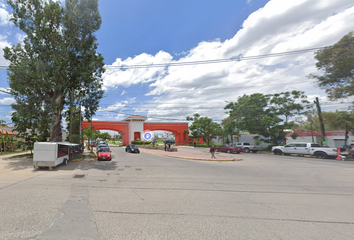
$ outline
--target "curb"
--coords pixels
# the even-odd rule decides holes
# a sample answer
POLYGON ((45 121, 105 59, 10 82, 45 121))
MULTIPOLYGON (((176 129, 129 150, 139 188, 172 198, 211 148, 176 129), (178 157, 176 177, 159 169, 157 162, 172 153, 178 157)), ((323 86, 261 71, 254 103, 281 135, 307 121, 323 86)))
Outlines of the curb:
POLYGON ((155 155, 162 156, 170 157, 175 158, 190 160, 207 161, 219 162, 236 161, 240 161, 244 160, 242 158, 228 159, 214 159, 198 158, 187 157, 175 156, 167 155, 155 153, 143 151, 142 152, 155 155))

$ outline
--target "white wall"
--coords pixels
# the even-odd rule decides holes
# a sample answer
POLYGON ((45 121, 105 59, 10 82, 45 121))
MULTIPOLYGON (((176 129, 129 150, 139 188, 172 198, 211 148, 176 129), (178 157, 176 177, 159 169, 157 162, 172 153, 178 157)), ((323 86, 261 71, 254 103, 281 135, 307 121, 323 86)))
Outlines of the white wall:
POLYGON ((129 143, 130 145, 131 141, 134 141, 134 132, 140 132, 141 139, 142 137, 143 139, 143 134, 144 130, 143 126, 144 122, 142 121, 130 121, 129 124, 129 143))

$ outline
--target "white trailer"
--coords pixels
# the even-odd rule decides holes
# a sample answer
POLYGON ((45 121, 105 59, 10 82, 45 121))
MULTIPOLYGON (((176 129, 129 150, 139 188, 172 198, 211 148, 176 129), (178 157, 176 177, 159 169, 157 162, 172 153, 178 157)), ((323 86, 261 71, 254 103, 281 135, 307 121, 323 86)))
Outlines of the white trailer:
POLYGON ((34 144, 34 148, 33 163, 34 169, 41 167, 48 167, 50 171, 54 167, 60 165, 58 164, 62 164, 66 165, 70 159, 71 148, 78 145, 78 144, 59 142, 35 142, 34 144))

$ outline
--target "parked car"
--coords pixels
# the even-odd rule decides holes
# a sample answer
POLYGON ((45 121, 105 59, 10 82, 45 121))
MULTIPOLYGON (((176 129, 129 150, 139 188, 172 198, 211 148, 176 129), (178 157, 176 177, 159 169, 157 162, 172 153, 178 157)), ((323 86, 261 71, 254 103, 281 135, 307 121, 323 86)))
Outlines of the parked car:
POLYGON ((105 142, 99 142, 96 147, 96 151, 100 151, 98 150, 103 147, 108 147, 108 144, 105 142))
POLYGON ((140 150, 139 149, 136 145, 130 144, 126 146, 125 151, 131 153, 135 153, 133 152, 137 153, 140 153, 140 150))
POLYGON ((111 157, 111 151, 109 147, 101 147, 97 153, 97 159, 100 160, 109 160, 113 159, 111 157))
POLYGON ((92 142, 91 145, 92 147, 96 147, 96 142, 92 142))
POLYGON ((295 142, 297 143, 290 143, 284 146, 273 146, 272 148, 272 152, 276 155, 283 155, 281 154, 288 155, 292 154, 305 155, 312 155, 318 158, 323 158, 336 157, 337 155, 337 148, 331 148, 321 147, 319 144, 315 143, 295 142))
POLYGON ((241 147, 243 150, 243 152, 247 153, 254 152, 252 153, 257 153, 257 151, 261 151, 263 149, 259 146, 255 145, 251 145, 250 143, 244 142, 238 142, 236 143, 235 143, 231 146, 237 147, 241 147))
POLYGON ((244 150, 240 147, 234 147, 230 145, 224 144, 226 145, 224 145, 220 147, 215 147, 216 152, 221 152, 234 153, 238 153, 238 154, 244 150))

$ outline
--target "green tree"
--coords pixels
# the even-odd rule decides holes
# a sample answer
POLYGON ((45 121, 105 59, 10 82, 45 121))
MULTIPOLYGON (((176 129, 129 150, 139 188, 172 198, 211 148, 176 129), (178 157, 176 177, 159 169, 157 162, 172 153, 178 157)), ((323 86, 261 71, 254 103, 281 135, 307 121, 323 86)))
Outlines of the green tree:
MULTIPOLYGON (((82 133, 85 138, 90 140, 92 135, 92 141, 94 141, 99 137, 100 131, 98 130, 94 130, 94 127, 92 127, 92 134, 91 131, 91 125, 90 127, 86 127, 86 128, 82 130, 82 133)), ((90 141, 89 142, 90 144, 90 141)))
POLYGON ((315 59, 317 60, 316 67, 319 73, 312 73, 309 77, 316 80, 319 86, 325 88, 329 98, 332 99, 337 99, 349 97, 354 95, 354 32, 351 32, 346 35, 343 38, 333 45, 320 50, 315 53, 315 59))
POLYGON ((285 92, 277 94, 269 94, 265 95, 260 93, 256 93, 251 95, 240 96, 236 102, 232 102, 225 106, 225 109, 229 109, 230 118, 235 121, 236 126, 241 130, 247 131, 253 134, 258 134, 266 138, 261 141, 277 144, 279 140, 285 141, 285 137, 287 133, 286 129, 290 129, 294 127, 294 122, 289 120, 289 118, 302 113, 306 108, 307 103, 306 96, 303 95, 303 92, 294 91, 292 92, 285 92))
MULTIPOLYGON (((48 126, 50 130, 50 141, 62 141, 61 125, 63 108, 71 101, 71 105, 80 103, 86 108, 86 115, 92 115, 97 109, 99 100, 103 95, 102 87, 103 57, 96 51, 97 47, 96 38, 94 34, 100 27, 101 19, 98 9, 98 0, 66 0, 62 7, 58 1, 30 0, 8 0, 9 5, 13 8, 13 15, 11 22, 26 34, 22 43, 4 49, 4 57, 11 62, 8 69, 9 85, 16 102, 13 106, 15 110, 13 117, 18 123, 29 113, 35 118, 41 113, 46 114, 46 118, 50 119, 48 126), (24 111, 19 111, 20 107, 24 111)), ((37 127, 42 124, 44 120, 34 119, 30 124, 18 127, 17 131, 37 127)))
POLYGON ((202 117, 201 118, 199 114, 194 114, 194 116, 192 117, 187 116, 187 120, 192 121, 194 121, 193 122, 190 127, 189 126, 191 136, 198 138, 202 138, 205 143, 206 141, 206 143, 209 148, 209 144, 213 137, 217 136, 220 131, 221 126, 217 123, 212 121, 212 119, 207 117, 202 117))
POLYGON ((69 133, 70 133, 70 127, 72 127, 72 132, 71 130, 72 137, 71 142, 70 140, 70 135, 68 135, 66 141, 70 141, 70 142, 75 143, 79 143, 81 142, 80 129, 80 108, 75 106, 71 107, 70 107, 64 112, 63 116, 65 117, 65 121, 67 122, 67 126, 66 128, 69 133), (73 109, 73 111, 70 110, 73 109), (70 117, 71 115, 72 117, 72 118, 70 117), (72 115, 70 114, 73 113, 72 115))
POLYGON ((6 121, 0 119, 0 126, 7 126, 6 121))
POLYGON ((111 139, 112 138, 110 134, 106 132, 102 132, 104 133, 100 133, 98 136, 99 138, 106 139, 111 139))
POLYGON ((222 121, 221 126, 222 124, 222 136, 227 138, 227 141, 229 141, 229 136, 231 140, 231 143, 233 143, 233 136, 239 134, 239 129, 237 127, 237 122, 232 120, 229 115, 229 117, 228 117, 222 121))

